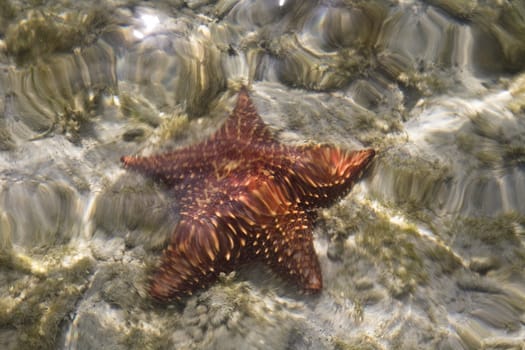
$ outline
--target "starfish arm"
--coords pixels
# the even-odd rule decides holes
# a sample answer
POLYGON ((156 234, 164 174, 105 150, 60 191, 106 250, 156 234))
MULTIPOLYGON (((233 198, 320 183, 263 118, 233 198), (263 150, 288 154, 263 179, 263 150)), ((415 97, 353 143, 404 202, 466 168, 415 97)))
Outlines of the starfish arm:
POLYGON ((312 203, 315 203, 315 207, 323 207, 329 205, 335 200, 348 192, 366 169, 375 155, 375 151, 372 149, 353 151, 344 150, 330 145, 315 145, 313 146, 304 146, 297 149, 300 155, 299 160, 293 164, 292 171, 297 195, 302 201, 303 207, 312 207, 312 203))
POLYGON ((167 301, 173 299, 179 299, 184 296, 190 295, 195 291, 206 287, 215 281, 220 272, 231 272, 237 263, 240 245, 237 239, 233 236, 231 231, 225 230, 219 232, 222 227, 216 218, 204 219, 191 219, 186 217, 180 221, 173 234, 170 242, 164 252, 160 266, 150 282, 150 294, 159 301, 167 301))
POLYGON ((275 140, 274 139, 269 129, 258 114, 255 107, 248 94, 247 90, 244 87, 239 93, 238 99, 235 107, 231 115, 226 120, 223 126, 212 136, 212 140, 223 139, 233 140, 237 143, 242 143, 246 144, 255 143, 269 143, 275 140))
POLYGON ((313 245, 312 223, 307 213, 299 209, 294 209, 286 215, 280 216, 275 218, 274 226, 268 229, 266 235, 262 235, 262 239, 259 245, 255 252, 262 256, 269 266, 286 280, 290 280, 296 283, 305 291, 311 293, 316 293, 321 291, 322 287, 322 276, 319 261, 313 245))
POLYGON ((214 150, 208 150, 200 144, 158 155, 142 157, 130 156, 125 156, 121 157, 121 161, 126 169, 131 169, 165 184, 170 187, 210 170, 210 162, 214 157, 214 150))

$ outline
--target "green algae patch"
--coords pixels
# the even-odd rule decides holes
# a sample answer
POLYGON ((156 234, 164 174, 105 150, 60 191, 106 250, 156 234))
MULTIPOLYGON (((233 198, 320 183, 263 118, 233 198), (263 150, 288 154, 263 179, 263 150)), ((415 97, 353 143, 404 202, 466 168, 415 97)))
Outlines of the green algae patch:
POLYGON ((134 119, 140 122, 145 123, 152 127, 157 127, 161 123, 161 119, 159 116, 159 112, 153 104, 147 100, 138 96, 126 93, 119 94, 120 108, 124 116, 134 119))
POLYGON ((437 159, 430 160, 400 152, 399 154, 391 154, 376 166, 375 172, 382 175, 372 178, 372 191, 375 188, 383 190, 374 194, 384 198, 393 207, 397 207, 401 206, 407 213, 414 213, 424 208, 439 209, 444 203, 445 198, 442 196, 447 194, 446 185, 453 179, 452 170, 450 166, 437 159), (384 193, 387 188, 388 192, 384 193))
POLYGON ((4 33, 5 35, 5 30, 8 26, 9 21, 16 17, 18 11, 13 5, 11 0, 0 0, 0 33, 2 37, 4 33))
POLYGON ((393 295, 400 297, 408 293, 413 292, 418 285, 426 283, 428 279, 428 273, 425 268, 422 255, 418 248, 417 240, 420 239, 420 235, 414 229, 408 228, 402 228, 384 220, 370 225, 360 234, 356 235, 356 244, 365 249, 368 255, 377 263, 381 264, 383 272, 382 281, 393 295))
POLYGON ((491 217, 472 217, 460 218, 452 223, 448 234, 456 236, 459 234, 471 240, 476 239, 488 245, 492 246, 507 242, 519 246, 521 237, 525 229, 525 216, 518 213, 505 213, 493 218, 491 217))
POLYGON ((329 91, 338 89, 348 84, 352 78, 357 76, 359 72, 365 70, 370 61, 367 57, 359 54, 356 50, 349 48, 342 49, 335 55, 327 52, 320 55, 305 49, 299 39, 294 35, 289 35, 280 37, 271 43, 270 48, 271 54, 279 59, 279 79, 290 86, 298 86, 315 91, 329 91))
POLYGON ((61 325, 69 313, 73 311, 78 300, 87 286, 94 266, 94 262, 89 256, 75 258, 67 255, 69 249, 47 252, 46 258, 37 261, 12 255, 7 264, 2 263, 0 267, 5 284, 0 299, 0 327, 15 327, 18 333, 17 344, 19 348, 36 349, 55 349, 62 329, 61 325))
POLYGON ((501 266, 507 266, 507 269, 521 271, 525 261, 525 250, 522 243, 523 237, 525 233, 525 216, 518 213, 506 213, 495 217, 474 217, 458 218, 447 225, 447 229, 444 234, 453 241, 453 248, 459 251, 468 259, 470 259, 470 268, 474 271, 484 275, 494 270, 498 270, 501 266), (505 252, 505 254, 500 254, 497 252, 505 252))
POLYGON ((363 224, 366 224, 367 220, 375 214, 365 206, 363 206, 351 200, 337 202, 332 207, 320 211, 317 226, 321 228, 321 232, 325 234, 331 241, 345 241, 350 235, 354 234, 362 228, 363 224))
POLYGON ((108 96, 115 94, 116 84, 115 77, 109 68, 105 73, 84 82, 76 80, 76 74, 88 73, 86 65, 98 65, 106 59, 111 59, 104 50, 103 46, 95 46, 76 51, 76 55, 56 55, 26 67, 9 70, 8 78, 13 90, 13 103, 20 112, 20 119, 33 133, 27 140, 33 141, 51 137, 60 134, 64 135, 70 142, 78 144, 82 137, 94 136, 95 122, 100 115, 101 110, 108 108, 108 96), (88 61, 98 55, 96 62, 88 61))
POLYGON ((321 212, 320 229, 327 234, 328 242, 327 255, 337 270, 332 278, 326 279, 326 288, 351 299, 355 305, 354 310, 356 321, 359 322, 359 311, 384 299, 387 293, 399 298, 412 293, 419 287, 427 284, 431 276, 451 275, 463 266, 463 262, 437 234, 432 227, 420 228, 413 223, 421 221, 417 212, 403 213, 384 207, 371 208, 369 204, 360 203, 350 200, 321 212))
POLYGON ((524 166, 525 164, 525 146, 522 144, 513 144, 515 145, 510 145, 506 147, 503 153, 503 158, 504 156, 505 163, 511 166, 524 166))
POLYGON ((294 33, 279 36, 268 41, 265 46, 271 56, 276 58, 276 70, 279 80, 290 86, 304 88, 316 91, 331 91, 345 87, 354 79, 367 74, 374 64, 375 44, 381 29, 380 25, 388 14, 388 7, 378 1, 353 1, 346 6, 329 6, 321 15, 308 18, 305 27, 311 25, 316 21, 322 21, 325 25, 316 27, 315 36, 308 37, 308 31, 304 37, 294 33))
POLYGON ((4 116, 0 115, 0 151, 11 151, 15 150, 16 146, 16 143, 13 138, 10 131, 6 128, 4 116))
MULTIPOLYGON (((17 255, 13 254, 11 249, 3 249, 0 253, 0 268, 4 269, 15 270, 25 273, 31 273, 32 271, 31 265, 29 259, 22 255, 18 254, 17 255)), ((38 275, 38 271, 36 274, 38 275)))
POLYGON ((523 146, 525 138, 520 130, 523 130, 523 122, 518 118, 511 122, 487 112, 488 113, 478 113, 469 117, 471 121, 456 133, 455 140, 458 149, 480 162, 482 167, 513 167, 525 163, 525 147, 523 146))
POLYGON ((365 335, 358 338, 348 340, 344 340, 337 337, 332 338, 330 342, 335 350, 383 350, 384 346, 377 342, 371 337, 365 335))
POLYGON ((413 63, 398 55, 390 54, 386 54, 380 57, 380 61, 387 72, 391 74, 392 78, 396 80, 401 85, 417 93, 417 95, 430 97, 437 94, 444 93, 450 87, 450 83, 441 75, 436 67, 429 66, 424 69, 417 69, 409 64, 413 63))
POLYGON ((182 138, 188 130, 188 128, 190 125, 188 116, 185 114, 179 114, 175 113, 167 120, 161 124, 160 129, 159 135, 161 140, 178 140, 182 138))
POLYGON ((141 327, 137 326, 132 326, 127 333, 123 340, 123 344, 124 348, 129 349, 168 349, 173 347, 170 337, 161 337, 152 335, 141 327))
POLYGON ((436 7, 441 9, 453 16, 459 19, 466 20, 471 19, 474 13, 474 11, 478 6, 478 2, 475 0, 453 0, 455 1, 447 0, 425 0, 425 2, 436 7))
POLYGON ((456 271, 464 265, 460 257, 456 256, 451 249, 447 246, 443 244, 424 244, 422 250, 424 254, 427 259, 427 264, 431 266, 432 269, 437 276, 444 274, 445 275, 450 275, 456 271))
POLYGON ((5 36, 5 41, 8 54, 13 57, 18 64, 24 64, 33 63, 55 53, 70 52, 76 47, 93 42, 102 28, 110 23, 110 11, 99 6, 94 6, 87 14, 76 11, 62 12, 30 10, 26 17, 18 22, 10 25, 5 36))

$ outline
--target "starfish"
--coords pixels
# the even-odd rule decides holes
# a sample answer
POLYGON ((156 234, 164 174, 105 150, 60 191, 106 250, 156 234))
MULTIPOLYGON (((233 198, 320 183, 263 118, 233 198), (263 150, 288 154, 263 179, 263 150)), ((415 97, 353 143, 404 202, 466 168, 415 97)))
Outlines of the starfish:
POLYGON ((350 190, 375 155, 374 149, 351 151, 324 144, 292 146, 279 143, 257 113, 247 91, 244 87, 240 92, 233 112, 216 132, 202 142, 164 154, 143 157, 123 156, 121 160, 126 168, 135 170, 168 186, 179 200, 180 219, 163 253, 160 265, 150 280, 149 291, 153 298, 162 302, 181 298, 207 286, 216 281, 221 272, 231 272, 240 265, 255 260, 263 261, 282 277, 295 283, 305 292, 316 293, 322 289, 322 277, 319 261, 314 249, 312 232, 317 208, 328 206, 350 190))

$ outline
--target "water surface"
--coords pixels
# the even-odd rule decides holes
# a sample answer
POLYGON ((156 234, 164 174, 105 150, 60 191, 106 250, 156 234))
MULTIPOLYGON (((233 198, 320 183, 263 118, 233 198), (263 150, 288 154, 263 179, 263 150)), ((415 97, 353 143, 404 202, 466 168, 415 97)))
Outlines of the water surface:
POLYGON ((61 349, 163 349, 521 349, 525 340, 525 81, 525 4, 520 1, 402 1, 174 0, 154 2, 118 1, 100 3, 0 1, 0 347, 4 349, 36 348, 61 349), (261 267, 251 267, 223 277, 219 283, 176 306, 152 304, 144 285, 177 221, 177 201, 166 189, 120 168, 119 157, 125 154, 151 154, 200 141, 218 127, 232 109, 239 87, 247 85, 262 117, 283 143, 327 142, 346 148, 374 147, 380 153, 365 179, 335 205, 320 212, 314 235, 326 285, 320 297, 305 296, 261 267))

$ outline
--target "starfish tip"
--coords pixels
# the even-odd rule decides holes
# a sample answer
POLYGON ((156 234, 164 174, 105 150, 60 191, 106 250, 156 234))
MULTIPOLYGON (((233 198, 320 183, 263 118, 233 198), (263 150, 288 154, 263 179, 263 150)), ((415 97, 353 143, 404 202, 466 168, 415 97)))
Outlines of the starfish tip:
POLYGON ((308 281, 308 283, 304 288, 308 293, 315 294, 319 293, 322 289, 322 280, 320 275, 315 274, 309 277, 311 278, 308 281))
POLYGON ((365 149, 360 152, 361 154, 361 159, 363 164, 365 165, 369 164, 376 154, 376 151, 373 149, 365 149))

